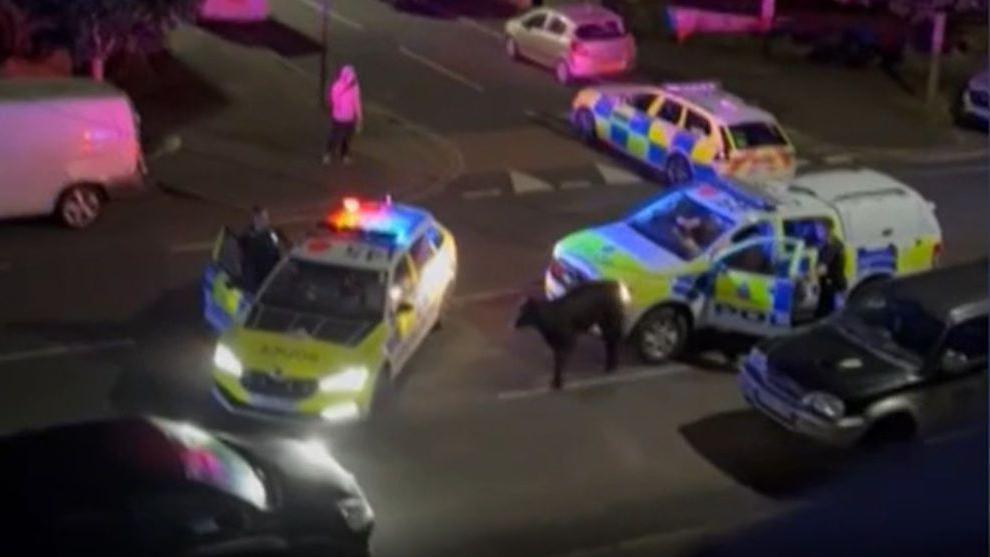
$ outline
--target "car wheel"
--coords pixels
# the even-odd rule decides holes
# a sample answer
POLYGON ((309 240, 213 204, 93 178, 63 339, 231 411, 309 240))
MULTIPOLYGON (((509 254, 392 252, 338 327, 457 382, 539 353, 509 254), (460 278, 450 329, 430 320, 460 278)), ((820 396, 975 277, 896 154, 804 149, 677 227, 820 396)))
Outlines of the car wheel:
POLYGON ((678 185, 686 183, 692 179, 693 175, 691 164, 686 157, 680 154, 674 154, 667 158, 664 167, 664 173, 669 184, 672 185, 678 185))
POLYGON ((384 367, 377 373, 370 407, 370 417, 373 419, 380 419, 386 416, 394 408, 395 388, 390 367, 384 367))
POLYGON ((565 85, 571 83, 572 79, 571 71, 567 62, 562 60, 557 63, 555 70, 555 75, 558 82, 565 85))
POLYGON ((56 213, 61 222, 69 228, 82 229, 92 225, 99 217, 102 210, 103 201, 101 192, 95 186, 79 185, 70 188, 61 195, 56 206, 56 213))
POLYGON ((869 449, 881 449, 890 446, 909 442, 915 438, 917 429, 913 418, 909 414, 899 413, 881 419, 870 428, 862 440, 862 445, 869 449))
POLYGON ((683 311, 671 306, 665 306, 650 311, 640 322, 634 334, 635 347, 642 361, 649 364, 658 364, 679 356, 686 345, 689 335, 689 322, 683 311))
POLYGON ((572 125, 576 133, 584 143, 593 144, 597 140, 594 117, 590 110, 582 108, 576 111, 572 118, 572 125))
POLYGON ((508 38, 506 42, 506 52, 511 60, 520 60, 520 55, 518 50, 518 46, 516 42, 513 38, 508 38))

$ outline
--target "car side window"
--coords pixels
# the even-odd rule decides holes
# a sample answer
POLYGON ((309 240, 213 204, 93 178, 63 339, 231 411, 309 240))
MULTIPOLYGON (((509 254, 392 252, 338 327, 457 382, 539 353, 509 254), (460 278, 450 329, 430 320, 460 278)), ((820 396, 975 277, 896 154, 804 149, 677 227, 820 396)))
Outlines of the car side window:
POLYGON ((684 127, 686 130, 697 135, 705 137, 709 136, 711 133, 711 125, 708 119, 692 110, 688 110, 685 118, 684 127))
POLYGON ((547 14, 543 13, 538 13, 529 17, 523 21, 523 26, 527 29, 531 30, 543 28, 547 19, 547 14))
POLYGON ((551 21, 549 25, 548 30, 551 34, 558 35, 563 35, 567 29, 566 25, 563 20, 559 17, 554 17, 551 21))
POLYGON ((753 244, 726 257, 723 261, 728 268, 733 270, 756 274, 769 275, 774 274, 773 261, 772 255, 773 251, 773 243, 770 241, 753 244))
POLYGON ((944 355, 950 353, 957 357, 961 357, 965 363, 964 367, 970 369, 974 366, 986 362, 988 354, 988 316, 982 316, 967 320, 953 327, 947 335, 943 348, 944 355))
POLYGON ((679 103, 670 99, 666 99, 661 105, 658 116, 663 120, 674 125, 679 125, 683 111, 683 106, 679 103))
POLYGON ((768 222, 761 222, 743 228, 734 234, 731 239, 731 243, 738 244, 759 237, 773 237, 774 233, 772 225, 768 222))
POLYGON ((643 113, 647 113, 657 99, 657 95, 653 94, 638 94, 631 97, 629 101, 630 106, 643 113))
POLYGON ((435 250, 439 250, 443 246, 444 240, 444 235, 435 227, 430 227, 426 232, 426 237, 432 246, 435 250))
POLYGON ((395 270, 393 286, 397 286, 405 295, 412 289, 413 283, 413 275, 409 257, 403 257, 399 262, 395 270))
POLYGON ((784 220, 783 229, 785 237, 801 240, 808 246, 816 248, 820 248, 824 246, 826 238, 822 236, 823 227, 827 222, 831 222, 831 218, 825 216, 817 217, 784 220))
POLYGON ((422 270, 425 265, 429 263, 435 253, 434 248, 430 242, 429 238, 424 234, 413 243, 410 249, 410 257, 417 270, 422 270))

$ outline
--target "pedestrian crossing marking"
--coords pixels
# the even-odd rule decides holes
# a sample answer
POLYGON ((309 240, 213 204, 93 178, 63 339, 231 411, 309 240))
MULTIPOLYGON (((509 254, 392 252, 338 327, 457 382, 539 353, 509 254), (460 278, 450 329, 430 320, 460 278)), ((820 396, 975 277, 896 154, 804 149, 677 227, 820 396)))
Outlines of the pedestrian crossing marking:
POLYGON ((604 181, 606 185, 629 185, 643 182, 642 178, 631 172, 606 164, 596 162, 595 166, 604 181))
POLYGON ((555 188, 551 184, 525 173, 519 172, 514 170, 510 170, 510 178, 513 190, 517 194, 523 194, 539 192, 553 191, 555 188))

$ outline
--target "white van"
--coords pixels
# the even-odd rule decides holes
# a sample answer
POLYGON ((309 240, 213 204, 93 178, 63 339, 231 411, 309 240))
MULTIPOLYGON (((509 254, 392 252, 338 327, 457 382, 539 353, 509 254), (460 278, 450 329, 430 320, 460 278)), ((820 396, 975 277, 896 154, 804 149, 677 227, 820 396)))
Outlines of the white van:
POLYGON ((0 82, 0 218, 39 216, 52 214, 70 228, 83 228, 95 222, 107 200, 142 190, 144 164, 138 133, 137 118, 127 95, 109 85, 82 79, 11 79, 0 82))

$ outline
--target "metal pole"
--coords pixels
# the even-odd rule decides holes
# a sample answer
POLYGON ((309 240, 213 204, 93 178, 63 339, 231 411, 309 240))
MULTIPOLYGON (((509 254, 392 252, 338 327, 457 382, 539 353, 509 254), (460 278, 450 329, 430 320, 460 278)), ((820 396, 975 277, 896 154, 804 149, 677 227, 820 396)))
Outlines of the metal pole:
POLYGON ((936 100, 938 92, 940 63, 941 53, 943 47, 946 17, 945 12, 934 13, 933 22, 932 34, 930 43, 931 51, 926 97, 928 103, 932 103, 936 100))
POLYGON ((321 14, 321 44, 320 73, 318 98, 321 105, 325 102, 324 97, 327 80, 329 25, 329 17, 330 9, 329 0, 323 0, 321 14))

